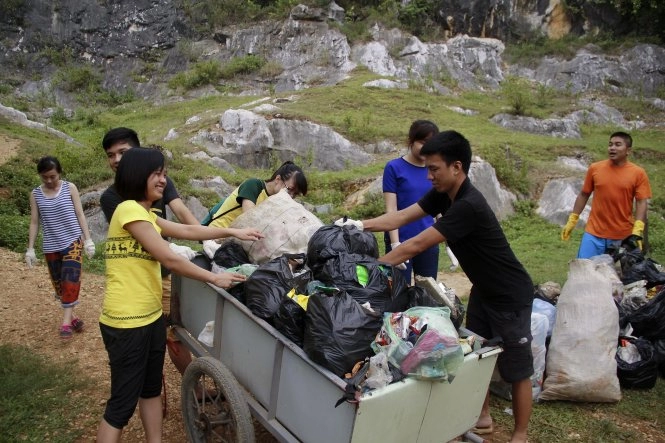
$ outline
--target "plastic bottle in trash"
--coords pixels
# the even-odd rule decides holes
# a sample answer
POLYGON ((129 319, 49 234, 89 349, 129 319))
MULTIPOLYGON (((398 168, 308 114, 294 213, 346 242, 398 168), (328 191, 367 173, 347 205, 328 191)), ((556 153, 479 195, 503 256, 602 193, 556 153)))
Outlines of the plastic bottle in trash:
POLYGON ((213 347, 214 327, 214 321, 208 321, 205 326, 201 332, 198 337, 198 341, 209 347, 213 347))

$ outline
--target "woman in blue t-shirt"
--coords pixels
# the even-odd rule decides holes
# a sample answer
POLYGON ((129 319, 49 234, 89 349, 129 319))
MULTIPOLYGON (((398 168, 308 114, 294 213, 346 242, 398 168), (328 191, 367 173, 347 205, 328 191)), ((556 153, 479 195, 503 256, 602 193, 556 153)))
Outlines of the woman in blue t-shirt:
MULTIPOLYGON (((416 120, 411 125, 408 136, 408 152, 403 156, 388 162, 384 168, 383 181, 383 189, 386 213, 401 210, 415 203, 432 188, 425 165, 425 159, 419 154, 424 143, 439 132, 438 127, 433 122, 426 120, 416 120)), ((411 283, 413 273, 415 274, 436 279, 438 270, 438 262, 439 250, 438 245, 424 251, 405 264, 407 268, 402 271, 407 282, 411 283)), ((397 230, 386 232, 384 235, 386 254, 401 243, 417 235, 435 222, 433 218, 426 217, 403 226, 397 230)), ((456 259, 452 255, 451 260, 456 268, 456 259)))

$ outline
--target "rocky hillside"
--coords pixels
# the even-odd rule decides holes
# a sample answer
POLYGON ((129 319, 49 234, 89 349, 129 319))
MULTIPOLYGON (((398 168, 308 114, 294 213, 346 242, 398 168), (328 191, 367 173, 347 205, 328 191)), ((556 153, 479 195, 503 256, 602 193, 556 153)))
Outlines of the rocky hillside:
MULTIPOLYGON (((438 16, 446 18, 433 24, 444 30, 443 39, 429 42, 396 28, 370 22, 366 38, 354 41, 341 31, 354 13, 333 2, 323 7, 296 5, 284 19, 263 21, 243 26, 202 27, 203 19, 182 5, 192 3, 164 0, 101 2, 93 0, 47 2, 15 0, 1 4, 7 14, 0 14, 0 113, 11 121, 57 133, 48 123, 57 115, 68 117, 92 100, 115 102, 139 98, 158 104, 206 95, 234 94, 266 97, 248 101, 239 109, 225 110, 219 121, 186 140, 194 152, 188 156, 228 171, 235 167, 266 168, 274 158, 312 157, 312 166, 322 170, 340 170, 350 163, 367 164, 374 154, 394 153, 396 145, 380 140, 361 142, 346 139, 329 127, 305 120, 285 118, 278 102, 269 98, 275 94, 337 84, 361 67, 376 76, 363 87, 406 90, 425 90, 436 96, 454 97, 465 91, 494 91, 520 78, 518 85, 537 85, 570 98, 566 113, 539 118, 514 112, 496 113, 490 120, 497 127, 572 141, 581 138, 584 125, 607 125, 628 130, 659 129, 665 110, 665 48, 650 43, 625 48, 620 54, 606 54, 597 46, 587 45, 568 58, 547 57, 522 64, 509 64, 504 60, 505 42, 516 34, 542 33, 553 37, 601 29, 616 19, 609 10, 580 7, 576 16, 559 1, 441 2, 438 16), (239 77, 211 79, 182 87, 192 75, 204 76, 212 66, 222 69, 240 60, 245 63, 260 61, 261 67, 239 77), (625 114, 607 103, 608 96, 640 97, 645 112, 625 114)), ((579 187, 579 172, 585 168, 584 160, 563 157, 560 164, 570 169, 570 178, 542 184, 538 212, 549 221, 561 223, 579 187)), ((476 180, 486 180, 484 192, 491 194, 498 215, 510 215, 516 196, 499 185, 493 168, 478 158, 476 180)), ((191 115, 185 123, 163 135, 165 140, 177 138, 201 117, 191 115)), ((214 188, 223 196, 230 186, 219 177, 193 185, 214 188)), ((361 204, 365 192, 376 192, 376 181, 349 200, 361 204)), ((451 105, 449 111, 472 116, 479 110, 451 105)), ((204 210, 198 201, 189 201, 196 213, 204 210)))

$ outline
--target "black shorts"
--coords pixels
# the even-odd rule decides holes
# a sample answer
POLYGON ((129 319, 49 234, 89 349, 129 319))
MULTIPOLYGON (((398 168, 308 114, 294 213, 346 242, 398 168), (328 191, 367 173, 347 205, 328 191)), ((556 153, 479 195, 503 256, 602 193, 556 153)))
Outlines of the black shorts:
POLYGON ((467 310, 466 327, 473 332, 487 339, 501 337, 503 352, 498 356, 497 364, 501 377, 507 382, 511 383, 523 380, 534 374, 533 363, 533 358, 531 346, 532 337, 531 332, 531 317, 532 307, 529 306, 517 311, 497 311, 481 301, 477 294, 470 297, 467 310))
POLYGON ((108 354, 111 371, 111 398, 107 401, 104 418, 108 424, 118 429, 122 429, 134 414, 139 398, 153 398, 161 395, 163 367, 165 354, 166 336, 164 316, 160 316, 156 321, 143 327, 124 329, 110 327, 100 323, 101 334, 108 354))

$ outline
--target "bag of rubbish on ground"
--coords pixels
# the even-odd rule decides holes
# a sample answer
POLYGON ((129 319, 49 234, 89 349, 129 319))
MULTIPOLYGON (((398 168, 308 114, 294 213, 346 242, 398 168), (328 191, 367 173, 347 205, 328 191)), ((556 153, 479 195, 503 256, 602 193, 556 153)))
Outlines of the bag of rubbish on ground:
POLYGON ((646 338, 650 340, 665 339, 665 287, 659 293, 646 303, 628 315, 628 320, 633 327, 633 331, 632 335, 646 338))
POLYGON ((654 346, 647 340, 642 338, 628 337, 620 337, 616 356, 618 377, 622 388, 645 389, 650 389, 655 386, 658 376, 658 364, 656 358, 654 346))
POLYGON ((385 312, 383 320, 383 325, 372 344, 372 348, 375 353, 386 353, 388 360, 405 374, 428 380, 452 381, 457 371, 463 362, 464 356, 457 331, 450 318, 450 310, 446 307, 415 307, 402 312, 393 313, 385 312))
POLYGON ((612 293, 612 284, 603 272, 599 271, 592 260, 584 259, 575 259, 570 262, 568 276, 558 300, 556 319, 546 359, 546 375, 540 400, 564 400, 588 402, 616 402, 622 398, 616 368, 616 341, 619 334, 619 316, 612 293))

